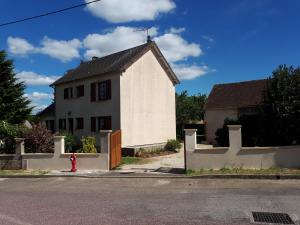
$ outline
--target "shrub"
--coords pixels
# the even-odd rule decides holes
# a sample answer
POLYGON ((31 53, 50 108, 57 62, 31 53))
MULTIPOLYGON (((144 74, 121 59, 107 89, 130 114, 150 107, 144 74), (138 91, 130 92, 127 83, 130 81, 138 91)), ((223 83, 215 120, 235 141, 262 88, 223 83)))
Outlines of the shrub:
POLYGON ((28 129, 25 133, 25 151, 29 153, 52 153, 54 148, 54 135, 50 132, 52 131, 47 130, 46 126, 41 123, 37 123, 39 124, 34 124, 31 129, 28 129))
POLYGON ((82 137, 81 141, 82 143, 82 148, 78 151, 81 153, 97 153, 97 148, 96 150, 95 144, 96 142, 95 137, 89 136, 85 137, 82 137))
POLYGON ((11 154, 15 153, 15 140, 14 138, 18 137, 22 137, 25 130, 25 128, 21 126, 11 124, 5 121, 0 121, 0 154, 11 154))
POLYGON ((241 121, 227 118, 224 121, 223 127, 218 129, 215 133, 216 138, 215 139, 217 142, 218 146, 227 147, 229 146, 229 133, 227 125, 239 125, 241 121))
POLYGON ((71 133, 67 132, 63 132, 58 135, 60 135, 65 137, 65 152, 73 152, 74 148, 75 147, 77 143, 75 138, 71 133))
POLYGON ((168 140, 164 148, 166 151, 176 151, 180 149, 182 145, 181 144, 178 140, 172 139, 173 140, 168 140))

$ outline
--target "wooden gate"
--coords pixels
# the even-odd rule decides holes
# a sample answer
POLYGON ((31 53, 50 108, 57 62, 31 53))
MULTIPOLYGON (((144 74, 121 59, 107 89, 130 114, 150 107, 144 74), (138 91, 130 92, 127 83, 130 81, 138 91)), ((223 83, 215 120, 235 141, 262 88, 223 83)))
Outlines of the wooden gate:
POLYGON ((120 165, 122 160, 121 147, 121 130, 117 130, 111 134, 110 141, 110 169, 114 169, 115 168, 119 165, 120 165))

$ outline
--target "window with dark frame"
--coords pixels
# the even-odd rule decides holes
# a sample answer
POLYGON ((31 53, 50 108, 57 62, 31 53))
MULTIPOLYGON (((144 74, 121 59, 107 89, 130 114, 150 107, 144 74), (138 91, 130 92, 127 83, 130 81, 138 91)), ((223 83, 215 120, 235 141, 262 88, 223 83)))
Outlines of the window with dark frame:
POLYGON ((68 129, 71 134, 73 134, 74 130, 74 119, 72 118, 68 118, 68 128, 70 129, 68 129))
POLYGON ((84 119, 82 118, 76 118, 76 129, 84 129, 84 119))
POLYGON ((64 99, 68 99, 73 98, 73 88, 72 87, 70 88, 65 88, 64 91, 64 99))
POLYGON ((45 123, 46 121, 46 125, 47 129, 51 131, 52 132, 54 132, 54 127, 55 121, 53 120, 46 120, 45 123))
POLYGON ((78 98, 84 96, 84 85, 79 85, 81 86, 77 86, 76 89, 76 97, 78 98))
POLYGON ((111 99, 111 80, 105 80, 107 81, 103 81, 96 83, 92 83, 91 86, 91 101, 97 101, 95 100, 102 101, 111 99))
POLYGON ((92 102, 95 101, 96 101, 96 83, 92 83, 91 85, 91 89, 90 90, 91 92, 90 95, 91 93, 90 98, 92 102))
POLYGON ((91 117, 91 130, 92 132, 96 132, 100 130, 110 130, 112 129, 111 120, 111 116, 106 116, 102 117, 91 117))
POLYGON ((66 119, 59 119, 59 130, 66 130, 66 119))
POLYGON ((95 117, 91 117, 91 132, 96 132, 96 122, 97 118, 95 117))

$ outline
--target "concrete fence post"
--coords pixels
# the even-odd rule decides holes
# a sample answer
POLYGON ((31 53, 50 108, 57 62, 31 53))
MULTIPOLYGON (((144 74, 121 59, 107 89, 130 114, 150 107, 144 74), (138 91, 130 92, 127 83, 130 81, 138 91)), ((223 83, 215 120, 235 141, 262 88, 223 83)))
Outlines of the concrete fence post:
POLYGON ((186 151, 193 151, 195 150, 197 146, 196 133, 197 129, 184 129, 185 133, 185 145, 186 151))
POLYGON ((54 155, 57 156, 61 155, 61 154, 65 153, 65 139, 64 141, 65 136, 54 136, 54 155))
POLYGON ((25 138, 15 138, 16 146, 15 153, 17 157, 18 155, 18 157, 24 154, 25 154, 25 150, 24 145, 25 138))
POLYGON ((238 152, 242 147, 242 142, 241 125, 228 125, 229 135, 229 149, 232 151, 238 152))
POLYGON ((100 133, 100 147, 101 153, 109 153, 110 145, 110 136, 112 132, 112 130, 101 130, 100 133))

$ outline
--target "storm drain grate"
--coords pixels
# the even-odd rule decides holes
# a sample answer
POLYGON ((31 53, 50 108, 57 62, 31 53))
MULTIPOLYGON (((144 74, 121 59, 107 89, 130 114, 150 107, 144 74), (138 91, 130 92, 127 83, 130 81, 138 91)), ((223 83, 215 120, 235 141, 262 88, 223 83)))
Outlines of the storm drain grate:
POLYGON ((262 212, 252 212, 253 217, 254 221, 254 222, 265 223, 283 224, 294 224, 294 223, 288 214, 284 213, 280 213, 262 212))

